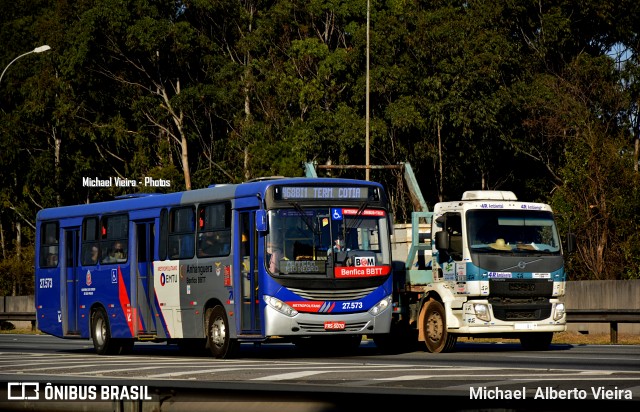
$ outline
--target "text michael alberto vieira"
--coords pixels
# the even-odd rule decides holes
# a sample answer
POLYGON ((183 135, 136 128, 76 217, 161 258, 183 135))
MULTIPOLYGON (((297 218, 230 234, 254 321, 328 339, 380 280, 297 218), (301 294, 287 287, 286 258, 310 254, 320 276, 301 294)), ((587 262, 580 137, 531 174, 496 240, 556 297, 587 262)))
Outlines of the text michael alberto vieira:
POLYGON ((155 179, 151 177, 146 177, 142 180, 138 180, 126 178, 116 177, 101 178, 97 177, 82 177, 82 183, 83 187, 136 187, 140 186, 163 187, 170 187, 172 182, 168 179, 155 179))
POLYGON ((632 391, 627 389, 619 389, 617 386, 612 389, 607 389, 603 386, 598 387, 591 387, 591 390, 577 389, 558 389, 551 387, 537 387, 534 394, 527 397, 527 388, 523 387, 520 389, 501 389, 497 387, 492 388, 484 387, 470 387, 470 399, 504 400, 519 399, 563 400, 574 399, 623 400, 632 400, 632 391))

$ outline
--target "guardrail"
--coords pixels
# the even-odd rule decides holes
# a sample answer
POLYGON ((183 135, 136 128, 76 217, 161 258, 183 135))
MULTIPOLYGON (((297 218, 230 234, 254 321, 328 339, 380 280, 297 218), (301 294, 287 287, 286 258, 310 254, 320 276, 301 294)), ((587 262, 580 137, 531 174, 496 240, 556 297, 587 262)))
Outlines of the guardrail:
POLYGON ((640 323, 640 309, 567 309, 567 322, 572 323, 610 323, 610 341, 613 345, 618 343, 618 323, 640 323))
POLYGON ((35 330, 36 322, 36 316, 35 312, 0 312, 0 321, 31 321, 32 330, 35 330))

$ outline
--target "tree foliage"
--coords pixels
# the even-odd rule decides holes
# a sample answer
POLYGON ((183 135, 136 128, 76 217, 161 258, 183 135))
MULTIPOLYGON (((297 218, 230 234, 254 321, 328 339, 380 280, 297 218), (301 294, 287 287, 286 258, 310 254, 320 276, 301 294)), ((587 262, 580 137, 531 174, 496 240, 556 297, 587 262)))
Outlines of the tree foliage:
MULTIPOLYGON (((563 232, 576 232, 580 251, 570 259, 573 279, 624 279, 640 277, 638 165, 640 122, 639 51, 640 3, 632 1, 602 2, 591 0, 548 2, 525 0, 457 1, 371 0, 369 40, 370 69, 367 73, 367 0, 141 0, 17 1, 0 18, 0 39, 5 46, 0 61, 3 68, 21 54, 45 43, 53 50, 20 58, 9 67, 0 84, 0 132, 2 252, 1 273, 24 273, 14 268, 31 255, 17 252, 33 246, 33 227, 36 211, 46 207, 99 201, 132 191, 176 191, 270 175, 303 175, 302 162, 364 164, 367 74, 370 78, 370 164, 388 166, 410 161, 428 204, 459 198, 465 189, 511 189, 522 199, 550 202, 558 213, 563 232), (94 188, 82 186, 82 177, 169 178, 171 188, 94 188)), ((370 176, 387 186, 396 218, 408 220, 412 206, 399 173, 373 169, 370 176)), ((362 170, 331 170, 332 176, 364 178, 362 170)), ((18 279, 0 287, 6 293, 28 283, 18 279)))

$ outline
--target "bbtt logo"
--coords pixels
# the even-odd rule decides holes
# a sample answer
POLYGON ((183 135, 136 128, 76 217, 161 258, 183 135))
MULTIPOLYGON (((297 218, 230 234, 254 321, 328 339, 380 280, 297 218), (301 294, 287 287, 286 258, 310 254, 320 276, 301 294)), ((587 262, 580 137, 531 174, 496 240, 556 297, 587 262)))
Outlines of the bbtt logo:
POLYGON ((355 256, 354 261, 356 267, 360 267, 375 266, 375 258, 373 257, 356 257, 355 256))

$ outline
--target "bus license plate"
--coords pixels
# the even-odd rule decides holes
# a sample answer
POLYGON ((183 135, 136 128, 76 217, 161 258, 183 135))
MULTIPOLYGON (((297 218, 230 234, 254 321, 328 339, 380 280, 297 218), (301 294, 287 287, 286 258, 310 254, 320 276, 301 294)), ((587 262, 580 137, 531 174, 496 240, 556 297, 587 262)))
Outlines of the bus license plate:
POLYGON ((327 330, 344 330, 345 328, 345 322, 343 321, 328 321, 324 322, 324 329, 327 330))

